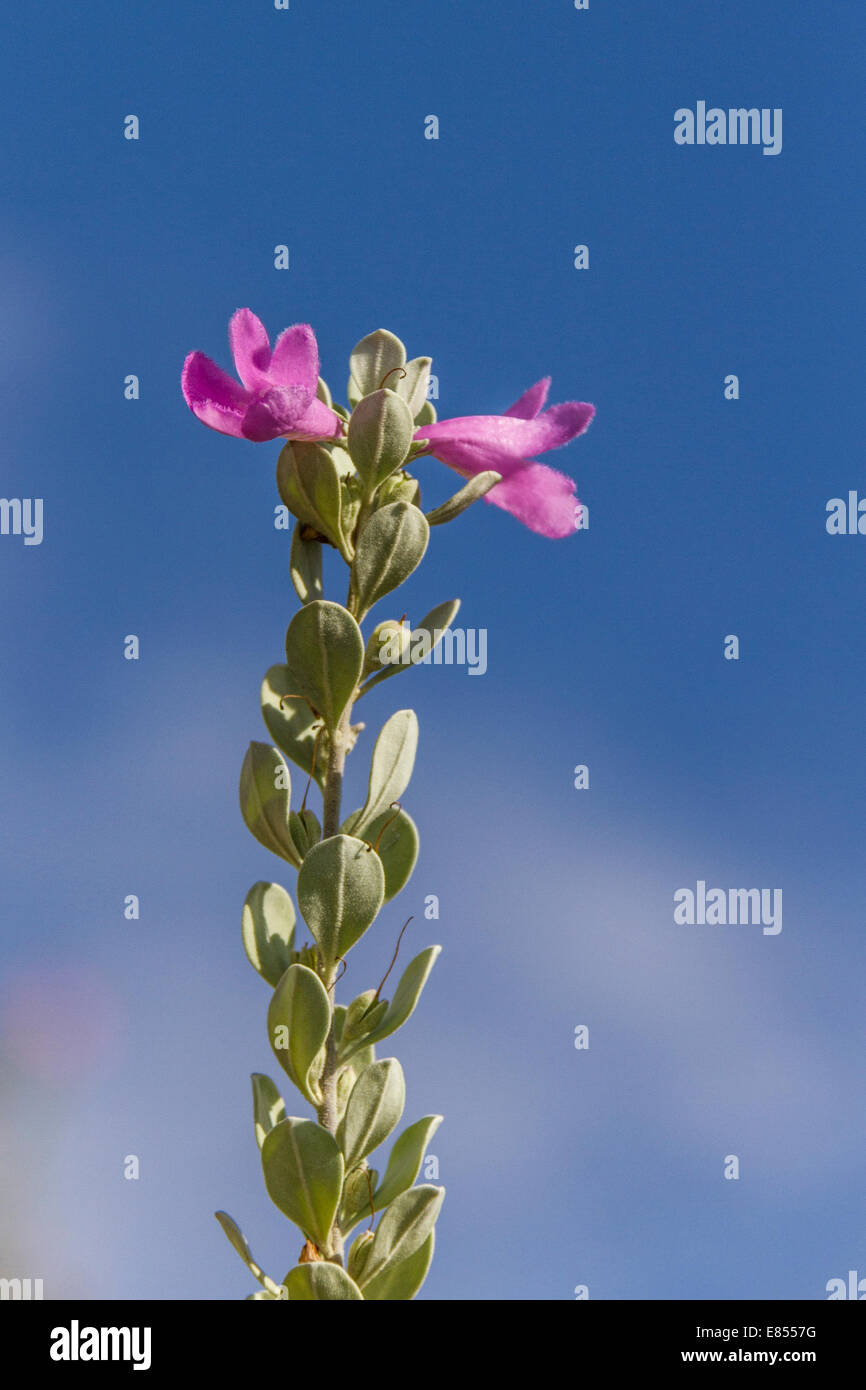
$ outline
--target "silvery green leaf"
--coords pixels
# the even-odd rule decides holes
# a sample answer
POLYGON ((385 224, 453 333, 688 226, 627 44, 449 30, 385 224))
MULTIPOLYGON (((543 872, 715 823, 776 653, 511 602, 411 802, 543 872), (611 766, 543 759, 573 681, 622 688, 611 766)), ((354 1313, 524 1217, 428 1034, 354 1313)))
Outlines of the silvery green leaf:
MULTIPOLYGON (((426 948, 410 961, 402 975, 392 1000, 382 1021, 374 1031, 365 1038, 364 1045, 374 1045, 400 1028, 408 1019, 414 1010, 433 965, 441 950, 439 945, 426 948)), ((341 1061, 349 1060, 358 1049, 358 1044, 347 1043, 341 1051, 341 1061)))
POLYGON ((426 514, 430 526, 443 524, 454 519, 493 488, 498 483, 502 481, 502 475, 491 470, 477 474, 461 489, 443 504, 426 514))
POLYGON ((289 819, 291 784, 288 767, 278 750, 265 743, 250 742, 242 767, 239 786, 240 806, 244 820, 253 835, 268 849, 298 868, 301 861, 289 830, 289 819))
POLYGON ((350 356, 350 377, 349 392, 350 402, 353 395, 357 399, 379 389, 387 375, 406 364, 405 347, 396 336, 384 329, 380 329, 364 337, 356 346, 350 356))
POLYGON ((346 706, 352 698, 363 668, 364 644, 359 625, 349 612, 339 604, 323 600, 316 600, 302 607, 289 624, 286 637, 286 651, 289 682, 294 685, 293 694, 304 696, 323 719, 329 731, 334 731, 346 706))
POLYGON ((364 397, 354 409, 348 426, 348 445, 352 460, 363 483, 366 495, 370 497, 385 479, 402 467, 408 453, 414 429, 413 418, 405 401, 392 390, 382 389, 364 397))
POLYGON ((320 444, 296 440, 286 445, 280 453, 277 466, 277 487, 282 501, 302 525, 310 527, 317 534, 323 536, 343 554, 348 563, 352 556, 347 550, 341 529, 341 494, 339 474, 329 450, 320 444))
POLYGON ((255 1135, 260 1150, 265 1136, 278 1123, 286 1117, 285 1102, 274 1083, 268 1076, 255 1072, 251 1077, 253 1096, 253 1110, 255 1135))
POLYGON ((247 1296, 247 1301, 273 1301, 278 1299, 282 1296, 265 1290, 261 1290, 247 1296))
POLYGON ((225 1211, 216 1211, 215 1216, 233 1247, 256 1279, 263 1287, 271 1297, 279 1297, 279 1286, 263 1272, 254 1259, 245 1238, 234 1220, 225 1211))
POLYGON ((388 1058, 373 1063, 360 1074, 349 1097, 339 1136, 348 1170, 352 1168, 387 1139, 401 1118, 405 1103, 405 1082, 401 1066, 396 1059, 388 1058))
POLYGON ((409 783, 413 770, 418 740, 418 721, 413 709, 404 709, 396 712, 387 720, 376 741, 372 756, 367 799, 363 808, 349 817, 342 827, 344 833, 365 837, 372 822, 402 797, 409 783))
POLYGON ((261 1155, 266 1188, 275 1205, 322 1251, 329 1253, 330 1234, 340 1197, 344 1172, 343 1156, 333 1136, 324 1128, 309 1120, 288 1117, 279 1123, 266 1135, 262 1146, 261 1155))
POLYGON ((290 573, 293 585, 298 596, 303 604, 323 597, 321 544, 318 540, 304 539, 302 524, 297 520, 293 529, 290 553, 290 573))
POLYGON ((307 701, 292 689, 293 678, 287 666, 277 665, 270 667, 262 684, 260 697, 263 718, 271 738, 278 748, 321 785, 325 777, 329 756, 329 738, 321 719, 314 714, 307 701))
POLYGON ((370 1195, 375 1188, 378 1176, 376 1170, 368 1167, 365 1162, 346 1175, 340 1210, 340 1223, 345 1237, 361 1219, 369 1219, 373 1214, 370 1195))
POLYGON ((322 841, 311 849, 304 860, 298 876, 297 892, 299 908, 329 967, 346 954, 371 925, 383 903, 385 882, 383 866, 378 856, 363 840, 339 833, 322 841))
MULTIPOLYGON (((435 1230, 431 1230, 423 1244, 408 1258, 386 1266, 384 1270, 365 1285, 363 1296, 367 1301, 409 1301, 414 1299, 422 1286, 431 1265, 435 1246, 435 1230)), ((365 1257, 361 1266, 364 1271, 368 1262, 365 1257)))
POLYGON ((293 964, 286 971, 275 990, 268 1011, 267 1024, 269 1041, 277 1059, 292 1081, 311 1104, 318 1107, 323 1100, 316 1080, 321 1069, 315 1065, 326 1042, 331 1023, 331 1007, 327 992, 318 975, 303 964, 293 964))
POLYGON ((412 631, 401 655, 400 663, 388 665, 367 680, 359 694, 359 698, 384 680, 423 661, 436 647, 453 621, 460 607, 460 599, 455 599, 440 604, 430 611, 412 631))
POLYGON ((444 1188, 425 1184, 414 1187, 395 1198, 384 1213, 375 1232, 375 1237, 360 1277, 362 1291, 373 1285, 375 1295, 376 1286, 373 1282, 387 1270, 408 1259, 424 1244, 433 1228, 445 1195, 444 1188))
POLYGON ((377 494, 377 506, 381 507, 392 502, 406 502, 420 508, 421 494, 420 485, 417 479, 401 471, 397 471, 382 483, 377 494))
POLYGON ((320 376, 318 379, 316 394, 317 399, 321 401, 330 408, 333 408, 333 402, 330 390, 326 382, 320 376))
POLYGON ((362 617, 380 599, 403 583, 415 569, 423 557, 429 538, 429 526, 423 513, 411 504, 404 502, 390 503, 373 513, 358 538, 352 572, 354 588, 358 599, 359 611, 362 617))
POLYGON ((289 822, 289 829, 300 859, 304 858, 311 847, 321 840, 321 826, 315 814, 309 808, 299 812, 290 811, 289 822))
POLYGON ((377 1212, 387 1206, 400 1194, 412 1187, 418 1177, 428 1144, 441 1123, 443 1116, 434 1115, 425 1117, 409 1126, 397 1139, 392 1147, 382 1183, 374 1192, 373 1205, 377 1212))
POLYGON ((363 1269, 374 1238, 373 1232, 368 1230, 360 1234, 353 1243, 348 1252, 346 1263, 347 1271, 351 1277, 357 1281, 363 1269))
POLYGON ((348 1273, 340 1266, 327 1261, 316 1261, 297 1265, 291 1269, 284 1280, 284 1284, 288 1291, 289 1301, 308 1301, 363 1300, 363 1295, 348 1273))
POLYGON ((293 902, 282 885, 258 881, 248 892, 242 911, 242 940, 247 957, 255 969, 274 989, 291 962, 296 917, 293 902))
POLYGON ((397 813, 390 809, 374 819, 367 828, 367 840, 374 845, 383 865, 385 877, 385 902, 389 901, 400 892, 410 878, 419 854, 419 837, 416 825, 410 816, 402 809, 397 813))
POLYGON ((352 1041, 362 1038, 372 1031, 387 1011, 387 1002, 379 999, 376 991, 368 989, 351 1002, 346 1011, 340 1040, 352 1041))
POLYGON ((435 423, 437 419, 437 413, 432 401, 428 399, 423 404, 420 409, 416 414, 415 419, 416 426, 420 428, 435 423))
POLYGON ((425 403, 429 384, 432 359, 428 357, 417 357, 406 362, 404 368, 405 376, 401 377, 397 373, 389 379, 389 386, 406 401, 414 421, 425 403))

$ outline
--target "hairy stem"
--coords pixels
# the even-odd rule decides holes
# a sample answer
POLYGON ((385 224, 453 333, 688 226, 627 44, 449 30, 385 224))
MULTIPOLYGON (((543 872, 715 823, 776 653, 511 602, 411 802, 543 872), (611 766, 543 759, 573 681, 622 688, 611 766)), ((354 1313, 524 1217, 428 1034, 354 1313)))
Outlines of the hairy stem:
MULTIPOLYGON (((347 740, 351 716, 351 706, 349 704, 330 740, 330 751, 323 796, 323 818, 322 839, 338 834, 341 814, 342 784, 345 765, 347 740)), ((325 1061, 319 1083, 323 1098, 317 1112, 319 1124, 332 1133, 336 1133, 338 1120, 337 1101, 337 1086, 338 1072, 336 1039, 333 1018, 326 1045, 325 1061)), ((338 1219, 331 1230, 329 1259, 343 1265, 343 1236, 338 1219)), ((320 974, 329 993, 335 988, 336 968, 327 967, 320 957, 320 974)))

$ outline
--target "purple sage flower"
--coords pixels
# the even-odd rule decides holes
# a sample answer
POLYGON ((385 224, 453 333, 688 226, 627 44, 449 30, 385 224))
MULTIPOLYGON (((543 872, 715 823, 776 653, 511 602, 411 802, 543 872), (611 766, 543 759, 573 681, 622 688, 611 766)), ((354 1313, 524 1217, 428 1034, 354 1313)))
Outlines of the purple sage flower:
POLYGON ((426 451, 468 479, 490 469, 502 474, 502 481, 493 487, 484 500, 505 509, 532 530, 550 538, 562 538, 574 532, 577 502, 574 479, 532 459, 532 455, 559 447, 585 431, 596 412, 593 405, 578 401, 555 405, 542 412, 551 382, 548 376, 534 385, 501 416, 456 417, 417 429, 415 439, 428 439, 430 446, 426 451))
POLYGON ((280 334, 271 352, 269 338, 261 321, 249 308, 237 309, 229 324, 229 339, 235 366, 242 385, 201 352, 190 353, 185 361, 182 374, 182 390, 187 403, 199 420, 218 432, 260 443, 279 437, 303 440, 325 440, 340 437, 343 428, 339 416, 316 397, 319 374, 319 356, 315 336, 309 324, 296 324, 280 334))

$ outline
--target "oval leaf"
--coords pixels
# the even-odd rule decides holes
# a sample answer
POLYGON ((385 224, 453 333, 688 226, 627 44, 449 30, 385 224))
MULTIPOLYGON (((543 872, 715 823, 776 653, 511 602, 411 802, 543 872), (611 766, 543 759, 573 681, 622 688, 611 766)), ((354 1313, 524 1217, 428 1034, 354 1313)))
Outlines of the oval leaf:
POLYGON ((374 1062, 360 1074, 349 1097, 340 1131, 341 1141, 347 1168, 352 1168, 388 1138, 401 1118, 405 1103, 405 1082, 401 1065, 394 1057, 374 1062))
POLYGON ((416 1180, 422 1164, 428 1143, 442 1122, 442 1116, 435 1115, 425 1117, 408 1127, 393 1144, 381 1185, 374 1191, 373 1204, 375 1210, 380 1210, 387 1206, 398 1196, 412 1187, 416 1180))
POLYGON ((287 1275, 284 1284, 288 1292, 288 1301, 363 1300, 363 1294, 345 1270, 338 1265, 323 1260, 296 1265, 287 1275))
POLYGON ((285 889, 279 884, 259 881, 249 890, 242 910, 242 940, 247 957, 255 969, 274 989, 291 963, 296 916, 293 903, 285 889))
POLYGON ((349 818, 342 828, 347 833, 365 837, 371 823, 403 796, 412 775, 418 742, 418 721, 413 709, 398 710, 387 720, 378 737, 372 755, 367 799, 364 807, 349 818))
POLYGON ((302 607, 290 623, 286 637, 288 679, 295 685, 292 694, 306 697, 315 711, 324 719, 327 728, 333 733, 346 706, 354 694, 363 667, 364 645, 359 626, 349 612, 339 604, 324 600, 316 600, 302 607))
POLYGON ((338 834, 320 842, 307 853, 299 872, 297 890, 300 910, 328 966, 332 967, 338 958, 345 955, 373 922, 384 900, 385 877, 381 860, 364 841, 348 835, 338 834))
MULTIPOLYGON (((427 948, 410 961, 400 980, 394 996, 380 1025, 362 1041, 364 1046, 374 1045, 394 1032, 406 1022, 413 1012, 434 963, 441 950, 439 944, 427 948)), ((341 1060, 347 1060, 359 1050, 359 1044, 350 1044, 341 1054, 341 1060)))
POLYGON ((454 599, 436 606, 411 632, 400 653, 400 661, 386 666, 370 678, 359 693, 359 698, 382 681, 399 672, 429 659, 432 652, 441 641, 454 619, 460 607, 460 599, 454 599))
POLYGON ((320 1250, 329 1251, 330 1234, 340 1197, 344 1171, 343 1157, 332 1134, 312 1121, 289 1116, 276 1125, 265 1137, 261 1152, 265 1184, 272 1201, 320 1250))
POLYGON ((327 992, 318 975, 302 964, 293 964, 287 969, 275 990, 268 1011, 267 1021, 269 1041, 277 1059, 290 1078, 308 1101, 315 1106, 321 1105, 322 1097, 317 1084, 316 1061, 325 1045, 331 1024, 331 1007, 327 992))
POLYGON ((364 527, 358 540, 352 572, 361 617, 385 595, 395 589, 409 577, 423 558, 429 538, 429 526, 424 514, 409 502, 393 502, 376 511, 364 527))
POLYGON ((435 1245, 435 1230, 431 1230, 425 1242, 408 1258, 388 1266, 365 1285, 363 1296, 366 1301, 408 1301, 414 1299, 424 1282, 432 1261, 435 1245))
POLYGON ((288 767, 278 750, 264 743, 250 742, 242 767, 239 786, 239 798, 242 815, 252 834, 270 851, 299 868, 301 862, 291 834, 289 822, 291 783, 288 767))
POLYGON ((476 501, 480 499, 502 480, 502 475, 494 471, 484 471, 473 476, 467 484, 443 504, 426 514, 427 520, 430 526, 447 523, 458 516, 476 501))
POLYGON ((251 1076, 253 1096, 253 1113, 256 1138, 259 1149, 261 1149, 266 1134, 286 1117, 285 1102, 273 1081, 267 1075, 256 1073, 251 1076))
POLYGON ((364 486, 365 495, 370 498, 381 483, 404 464, 411 444, 414 428, 413 416, 406 402, 391 389, 377 390, 363 398, 354 409, 348 428, 348 440, 349 452, 364 486))
POLYGON ((367 828, 367 840, 374 845, 383 865, 385 877, 385 902, 390 901, 408 882, 418 857, 420 843, 417 828, 411 817, 404 810, 397 813, 389 809, 374 819, 367 828))
POLYGON ((297 521, 293 529, 290 553, 290 573, 293 585, 300 600, 303 604, 323 598, 321 542, 303 537, 303 524, 297 521))
POLYGON ((433 1228, 445 1195, 445 1188, 424 1184, 413 1188, 397 1197, 383 1214, 361 1276, 362 1291, 385 1271, 408 1259, 424 1244, 433 1228))
POLYGON ((260 696, 263 719, 274 744, 295 763, 322 786, 326 773, 329 755, 328 735, 320 718, 312 711, 308 702, 293 689, 293 676, 286 665, 274 665, 268 670, 262 684, 260 696))
POLYGON ((339 472, 330 451, 321 444, 295 441, 282 448, 277 465, 277 486, 281 499, 301 525, 311 527, 314 532, 323 536, 342 552, 348 563, 352 555, 347 550, 341 529, 341 492, 339 472))
POLYGON ((385 376, 395 368, 403 367, 406 361, 405 348, 401 340, 387 330, 380 329, 364 337, 353 350, 350 357, 350 371, 349 398, 352 403, 363 396, 378 389, 385 376))
POLYGON ((255 1278, 272 1297, 279 1297, 279 1286, 263 1272, 261 1268, 254 1259, 246 1240, 239 1228, 232 1218, 225 1211, 218 1211, 214 1214, 231 1244, 255 1278))

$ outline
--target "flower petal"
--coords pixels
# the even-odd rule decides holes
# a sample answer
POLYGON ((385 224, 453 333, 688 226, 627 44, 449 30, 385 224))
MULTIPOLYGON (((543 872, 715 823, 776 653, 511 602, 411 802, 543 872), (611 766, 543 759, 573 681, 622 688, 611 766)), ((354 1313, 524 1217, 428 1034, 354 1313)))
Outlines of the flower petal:
POLYGON ((281 436, 293 436, 294 427, 304 416, 310 404, 310 394, 304 386, 273 386, 252 402, 246 412, 243 422, 242 432, 245 437, 255 442, 262 442, 281 436))
POLYGON ((249 394, 221 368, 201 352, 193 352, 186 357, 182 373, 182 388, 185 400, 190 408, 203 423, 220 432, 240 437, 242 433, 241 424, 250 399, 249 394))
POLYGON ((324 440, 340 438, 343 431, 342 421, 338 415, 321 401, 314 397, 307 409, 292 430, 292 437, 305 440, 324 440))
POLYGON ((575 532, 576 508, 578 504, 573 479, 538 462, 529 462, 493 488, 486 496, 484 500, 509 512, 533 531, 549 538, 563 538, 575 532))
POLYGON ((276 341, 270 364, 270 377, 273 383, 284 386, 300 385, 309 389, 311 396, 315 394, 319 376, 319 355, 315 335, 311 326, 307 324, 296 324, 282 332, 276 341))
POLYGON ((229 340, 236 369, 245 386, 252 391, 259 390, 266 386, 271 356, 268 334, 262 322, 249 308, 240 308, 232 316, 229 326, 229 340))
POLYGON ((540 412, 546 401, 551 381, 551 377, 545 377, 530 388, 508 409, 504 412, 505 416, 529 419, 535 418, 540 412))

